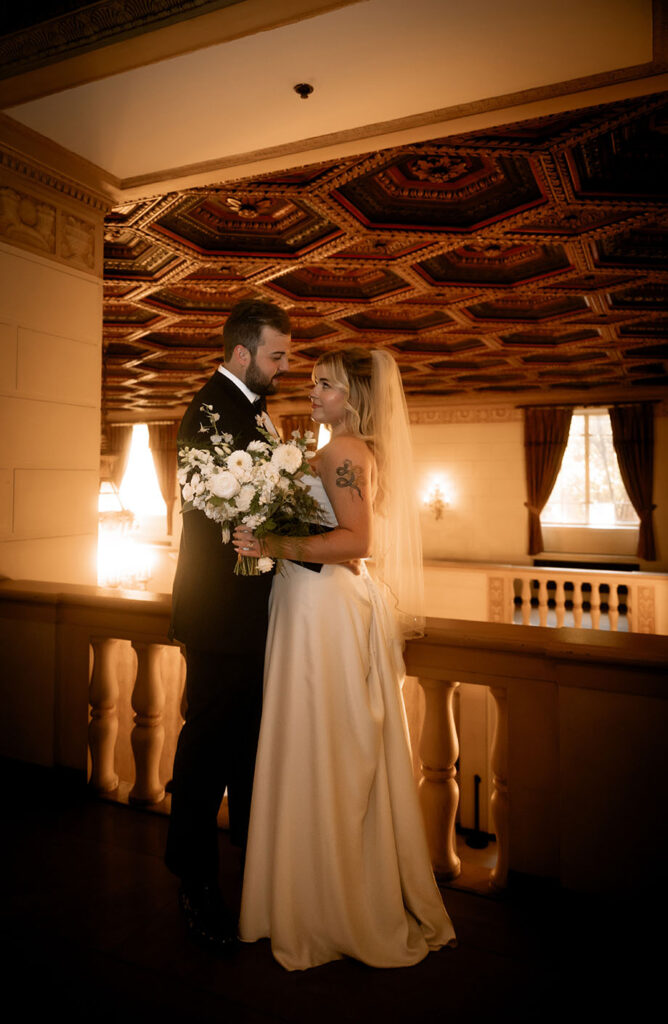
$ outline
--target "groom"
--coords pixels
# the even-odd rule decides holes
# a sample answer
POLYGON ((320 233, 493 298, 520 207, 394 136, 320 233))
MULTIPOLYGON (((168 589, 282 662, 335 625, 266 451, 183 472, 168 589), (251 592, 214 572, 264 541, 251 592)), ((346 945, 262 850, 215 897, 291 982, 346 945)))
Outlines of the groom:
MULTIPOLYGON (((236 920, 224 904, 218 887, 217 814, 226 787, 228 792, 231 841, 245 847, 261 709, 263 666, 271 574, 249 577, 233 574, 236 554, 231 544, 222 544, 220 526, 192 508, 183 514, 183 531, 173 590, 171 636, 185 644, 187 713, 177 746, 173 771, 171 812, 165 860, 169 869, 180 877, 179 905, 192 936, 211 949, 225 954, 236 946, 236 920)), ((179 443, 201 444, 200 424, 208 422, 199 409, 205 403, 213 406, 219 432, 232 434, 235 448, 244 448, 258 438, 256 416, 264 411, 264 398, 277 390, 277 378, 288 369, 291 325, 286 313, 273 303, 250 300, 234 305, 223 328, 224 362, 193 399, 184 416, 178 435, 179 443)))

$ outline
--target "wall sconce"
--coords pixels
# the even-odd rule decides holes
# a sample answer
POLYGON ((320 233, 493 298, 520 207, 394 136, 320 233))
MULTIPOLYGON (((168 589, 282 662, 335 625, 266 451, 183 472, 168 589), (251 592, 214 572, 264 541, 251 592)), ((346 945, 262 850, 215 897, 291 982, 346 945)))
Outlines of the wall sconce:
POLYGON ((446 496, 443 483, 439 478, 432 482, 423 498, 423 505, 430 510, 436 520, 440 520, 443 516, 444 511, 450 506, 446 496))

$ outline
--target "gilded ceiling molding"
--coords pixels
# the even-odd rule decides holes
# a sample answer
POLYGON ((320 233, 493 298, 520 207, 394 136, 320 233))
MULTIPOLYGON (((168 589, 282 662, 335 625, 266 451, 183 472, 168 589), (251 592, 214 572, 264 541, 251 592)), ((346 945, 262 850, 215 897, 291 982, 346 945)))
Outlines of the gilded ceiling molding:
POLYGON ((0 107, 5 108, 196 50, 273 29, 361 1, 357 0, 268 0, 99 0, 87 10, 72 11, 13 33, 0 33, 0 107))
POLYGON ((240 0, 100 0, 96 4, 66 12, 55 17, 14 32, 0 39, 0 78, 6 78, 90 50, 214 10, 236 4, 240 0))

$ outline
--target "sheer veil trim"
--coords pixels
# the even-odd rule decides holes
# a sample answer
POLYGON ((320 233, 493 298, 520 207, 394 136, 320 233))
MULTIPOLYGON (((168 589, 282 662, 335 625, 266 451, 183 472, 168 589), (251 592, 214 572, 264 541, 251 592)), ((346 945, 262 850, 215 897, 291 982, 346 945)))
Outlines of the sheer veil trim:
POLYGON ((413 469, 413 459, 408 414, 398 366, 390 354, 382 349, 372 351, 372 398, 374 425, 374 449, 378 472, 378 491, 374 516, 373 560, 369 567, 376 581, 388 589, 398 625, 404 638, 423 634, 425 622, 422 546, 413 469))

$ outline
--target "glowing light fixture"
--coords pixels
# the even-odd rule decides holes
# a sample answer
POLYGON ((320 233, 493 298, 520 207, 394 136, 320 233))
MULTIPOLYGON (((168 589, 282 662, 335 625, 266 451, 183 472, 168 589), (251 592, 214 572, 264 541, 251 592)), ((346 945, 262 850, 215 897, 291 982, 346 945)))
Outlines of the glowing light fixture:
POLYGON ((429 509, 436 520, 440 520, 450 504, 446 494, 445 483, 442 477, 434 477, 429 483, 426 488, 422 498, 422 502, 424 507, 429 509))

